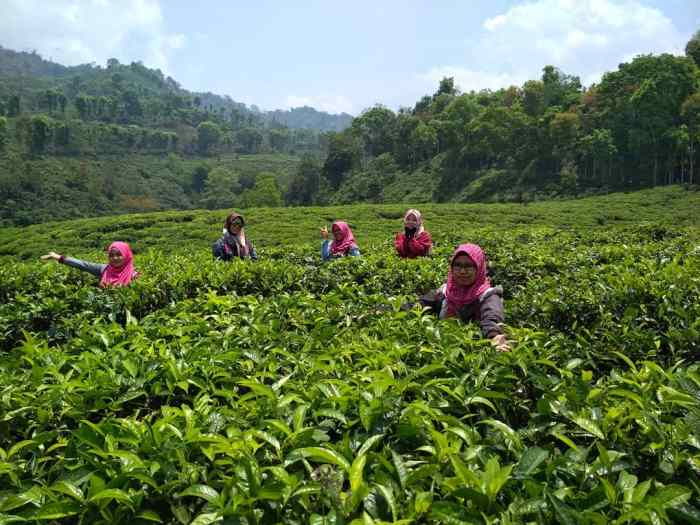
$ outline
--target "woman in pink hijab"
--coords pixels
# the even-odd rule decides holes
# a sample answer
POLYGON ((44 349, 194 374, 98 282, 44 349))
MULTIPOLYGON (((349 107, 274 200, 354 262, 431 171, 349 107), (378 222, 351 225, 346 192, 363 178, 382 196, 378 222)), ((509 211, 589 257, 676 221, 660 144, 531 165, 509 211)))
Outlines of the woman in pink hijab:
POLYGON ((332 242, 329 238, 329 233, 326 227, 320 229, 321 236, 324 240, 321 250, 321 254, 323 261, 346 256, 359 256, 360 252, 353 235, 352 231, 347 223, 342 221, 335 221, 332 225, 331 230, 333 237, 332 242))
POLYGON ((139 274, 134 268, 133 261, 133 254, 129 246, 126 242, 116 241, 109 245, 107 252, 108 260, 108 264, 93 263, 65 256, 52 251, 40 258, 43 260, 54 260, 67 265, 92 274, 100 278, 99 287, 116 287, 129 285, 139 274))
POLYGON ((509 351, 510 347, 503 332, 504 312, 502 299, 503 289, 499 286, 493 288, 487 274, 487 260, 483 251, 477 244, 461 244, 452 254, 446 283, 436 290, 420 298, 421 304, 438 313, 440 319, 457 318, 464 322, 475 321, 479 322, 484 336, 490 339, 498 351, 509 351))

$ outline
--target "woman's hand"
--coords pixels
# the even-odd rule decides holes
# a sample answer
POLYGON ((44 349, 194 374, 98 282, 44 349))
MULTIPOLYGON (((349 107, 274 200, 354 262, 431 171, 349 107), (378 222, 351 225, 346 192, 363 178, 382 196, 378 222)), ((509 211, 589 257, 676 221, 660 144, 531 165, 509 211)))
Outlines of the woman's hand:
POLYGON ((511 348, 504 334, 498 334, 491 338, 491 342, 494 347, 500 352, 510 352, 511 348))
POLYGON ((320 229, 320 234, 323 239, 327 240, 329 235, 329 233, 327 227, 326 228, 325 226, 320 229))
POLYGON ((61 257, 61 255, 55 252, 52 251, 47 254, 40 257, 41 260, 45 261, 50 260, 54 260, 59 261, 61 257))

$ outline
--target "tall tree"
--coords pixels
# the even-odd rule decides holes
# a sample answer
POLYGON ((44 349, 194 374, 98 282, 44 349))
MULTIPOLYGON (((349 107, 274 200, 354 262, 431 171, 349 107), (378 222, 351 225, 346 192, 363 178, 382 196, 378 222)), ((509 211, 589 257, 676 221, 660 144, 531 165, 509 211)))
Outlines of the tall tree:
POLYGON ((328 153, 322 169, 323 176, 327 179, 332 189, 337 189, 347 174, 355 167, 359 165, 361 148, 357 141, 348 133, 331 133, 329 136, 329 142, 328 153))
POLYGON ((6 144, 8 140, 8 133, 7 118, 0 115, 0 150, 2 150, 6 144))
POLYGON ((242 189, 239 174, 222 167, 218 167, 211 170, 208 174, 199 202, 203 206, 208 209, 214 209, 231 208, 237 206, 240 202, 242 189))
POLYGON ((14 94, 9 97, 7 108, 7 117, 16 117, 20 115, 21 109, 21 99, 19 94, 14 94))
POLYGON ((700 141, 700 92, 696 92, 686 99, 682 105, 681 110, 681 116, 687 128, 688 138, 688 158, 689 164, 688 181, 691 185, 694 181, 695 161, 697 146, 700 141))
POLYGON ((685 49, 686 56, 692 59, 697 66, 700 67, 700 31, 699 29, 687 43, 685 49))
POLYGON ((530 80, 525 83, 522 90, 523 98, 523 108, 526 114, 532 117, 539 117, 544 111, 545 106, 544 91, 544 85, 542 81, 530 80))
POLYGON ((241 204, 244 208, 257 207, 279 207, 283 205, 282 194, 274 174, 265 172, 257 174, 254 187, 243 192, 241 199, 241 204))
POLYGON ((243 153, 254 154, 258 153, 263 144, 264 138, 260 130, 252 126, 247 126, 237 131, 235 135, 236 141, 239 145, 243 153))
POLYGON ((289 205, 311 205, 314 201, 315 195, 319 192, 321 179, 321 168, 316 160, 312 155, 305 154, 298 166, 295 174, 291 180, 285 196, 285 202, 289 205))
POLYGON ((351 132, 363 142, 365 154, 372 157, 391 151, 394 145, 395 135, 395 124, 396 116, 392 111, 381 105, 377 105, 364 112, 353 120, 351 126, 351 132))
POLYGON ((199 153, 203 155, 209 154, 219 144, 222 134, 221 128, 214 122, 210 121, 204 121, 197 128, 197 145, 199 153))
POLYGON ((579 77, 568 75, 553 66, 549 65, 543 68, 542 82, 543 86, 543 101, 545 107, 557 106, 564 110, 575 104, 580 102, 582 88, 579 77))
POLYGON ((549 129, 552 143, 554 150, 554 154, 559 157, 560 161, 572 157, 581 128, 580 116, 574 112, 562 112, 554 115, 549 124, 549 129))
POLYGON ((39 154, 43 153, 49 141, 51 133, 51 121, 44 115, 37 115, 32 117, 31 122, 31 138, 30 149, 33 154, 39 154))
POLYGON ((63 93, 59 93, 57 99, 58 104, 60 109, 61 114, 65 114, 65 111, 67 103, 67 98, 63 93))

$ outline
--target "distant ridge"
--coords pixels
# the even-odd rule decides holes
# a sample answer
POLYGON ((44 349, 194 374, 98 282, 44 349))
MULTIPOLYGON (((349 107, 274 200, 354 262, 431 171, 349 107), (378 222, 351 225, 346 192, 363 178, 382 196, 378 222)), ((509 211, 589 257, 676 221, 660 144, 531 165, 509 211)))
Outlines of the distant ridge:
MULTIPOLYGON (((204 108, 211 106, 214 111, 222 109, 229 111, 233 110, 245 115, 249 114, 265 123, 276 123, 294 129, 309 129, 321 131, 341 131, 349 126, 353 117, 347 113, 333 114, 317 110, 308 106, 283 110, 262 111, 254 104, 249 107, 244 103, 235 101, 228 95, 221 95, 208 92, 199 92, 186 90, 172 77, 166 76, 158 69, 151 69, 136 61, 144 69, 155 76, 163 79, 164 93, 174 91, 180 94, 199 98, 204 108)), ((46 80, 55 79, 64 80, 71 77, 86 75, 104 74, 112 67, 120 63, 115 59, 110 59, 105 67, 93 63, 74 66, 66 66, 46 59, 34 50, 30 51, 17 51, 0 46, 0 78, 15 78, 19 80, 31 77, 41 77, 46 80)), ((0 91, 0 96, 5 94, 0 91)))

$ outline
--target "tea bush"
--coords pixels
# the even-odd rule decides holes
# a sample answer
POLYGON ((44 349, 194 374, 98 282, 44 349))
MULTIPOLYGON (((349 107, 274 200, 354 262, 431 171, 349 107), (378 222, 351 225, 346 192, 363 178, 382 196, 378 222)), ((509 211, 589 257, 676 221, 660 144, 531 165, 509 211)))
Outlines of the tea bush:
MULTIPOLYGON (((63 266, 10 259, 0 269, 0 522, 241 524, 372 523, 698 523, 700 507, 700 257, 696 219, 629 222, 611 227, 565 225, 555 203, 531 225, 448 222, 471 207, 435 206, 430 227, 439 239, 434 258, 414 261, 397 260, 388 239, 397 219, 379 219, 389 206, 317 211, 356 217, 358 239, 368 224, 362 257, 321 264, 316 243, 294 237, 290 224, 312 224, 308 208, 257 231, 274 242, 261 243, 261 261, 212 262, 206 241, 194 245, 199 219, 178 224, 179 233, 140 251, 136 263, 143 275, 128 289, 100 290, 95 279, 63 266), (400 306, 443 281, 454 242, 477 240, 488 252, 494 284, 503 285, 512 353, 497 353, 474 326, 441 320, 400 306)), ((81 256, 103 257, 80 238, 57 235, 81 256)), ((30 227, 12 245, 27 244, 26 256, 40 245, 30 227)), ((89 231, 86 221, 61 224, 62 231, 89 231)), ((634 217, 635 209, 609 212, 634 217)), ((485 207, 486 220, 500 208, 485 207)))

